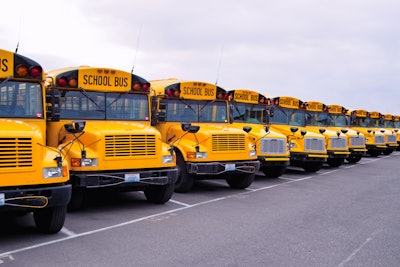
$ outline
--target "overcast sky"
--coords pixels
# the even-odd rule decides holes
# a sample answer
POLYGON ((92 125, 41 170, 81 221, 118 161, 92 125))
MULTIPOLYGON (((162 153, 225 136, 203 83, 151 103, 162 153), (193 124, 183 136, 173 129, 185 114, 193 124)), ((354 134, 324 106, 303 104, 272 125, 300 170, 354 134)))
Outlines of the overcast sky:
POLYGON ((304 101, 314 100, 329 104, 340 104, 351 109, 357 108, 400 115, 400 52, 400 0, 267 0, 227 1, 205 0, 198 1, 182 0, 67 0, 1 0, 0 48, 14 51, 19 41, 19 53, 35 59, 47 70, 71 66, 85 65, 114 68, 129 71, 134 67, 134 73, 148 80, 174 77, 189 80, 198 80, 217 84, 226 89, 238 88, 255 90, 263 94, 272 96, 287 95, 296 97, 304 101))

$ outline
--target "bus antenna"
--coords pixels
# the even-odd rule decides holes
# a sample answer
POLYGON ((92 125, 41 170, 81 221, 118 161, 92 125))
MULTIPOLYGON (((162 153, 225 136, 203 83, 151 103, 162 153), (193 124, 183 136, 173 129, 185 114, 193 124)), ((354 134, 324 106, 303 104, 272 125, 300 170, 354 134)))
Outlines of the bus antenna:
POLYGON ((222 59, 223 50, 223 46, 222 45, 221 49, 219 61, 218 63, 217 76, 215 84, 216 85, 218 84, 219 74, 220 74, 220 70, 222 59))
POLYGON ((18 51, 20 40, 21 30, 22 20, 22 16, 20 17, 19 28, 18 39, 15 51, 15 53, 18 53, 18 51))
POLYGON ((131 70, 131 74, 133 74, 134 68, 136 61, 137 54, 140 40, 142 25, 140 25, 140 27, 137 40, 136 49, 134 57, 133 65, 131 70))

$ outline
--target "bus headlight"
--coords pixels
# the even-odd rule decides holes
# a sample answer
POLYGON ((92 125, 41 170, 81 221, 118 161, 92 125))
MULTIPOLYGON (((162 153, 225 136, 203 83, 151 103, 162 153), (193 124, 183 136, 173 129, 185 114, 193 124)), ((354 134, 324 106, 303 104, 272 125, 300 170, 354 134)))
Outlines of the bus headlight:
POLYGON ((250 150, 250 154, 249 152, 250 157, 255 157, 256 155, 256 150, 250 150))
POLYGON ((190 159, 206 159, 208 156, 207 152, 187 152, 187 158, 190 159))
POLYGON ((289 145, 289 150, 296 147, 296 144, 294 142, 290 142, 289 145))
POLYGON ((98 159, 96 158, 83 158, 85 159, 77 158, 71 158, 71 166, 76 167, 83 167, 98 166, 98 159))
POLYGON ((167 156, 162 156, 162 163, 164 164, 173 163, 173 161, 174 157, 170 155, 165 155, 167 156))
POLYGON ((43 176, 43 178, 57 178, 62 177, 62 168, 58 167, 51 167, 49 168, 43 168, 42 174, 43 176))

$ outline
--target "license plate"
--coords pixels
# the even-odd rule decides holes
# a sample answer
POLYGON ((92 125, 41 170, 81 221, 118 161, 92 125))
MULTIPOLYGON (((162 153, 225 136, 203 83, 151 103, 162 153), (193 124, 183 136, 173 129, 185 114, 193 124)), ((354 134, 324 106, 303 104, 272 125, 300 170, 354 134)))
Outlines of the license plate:
POLYGON ((4 193, 0 193, 0 206, 4 206, 5 204, 5 194, 4 193))
POLYGON ((235 169, 235 164, 226 164, 225 167, 225 171, 234 171, 235 169))
POLYGON ((125 182, 139 182, 140 180, 140 174, 125 174, 125 177, 124 175, 125 182))

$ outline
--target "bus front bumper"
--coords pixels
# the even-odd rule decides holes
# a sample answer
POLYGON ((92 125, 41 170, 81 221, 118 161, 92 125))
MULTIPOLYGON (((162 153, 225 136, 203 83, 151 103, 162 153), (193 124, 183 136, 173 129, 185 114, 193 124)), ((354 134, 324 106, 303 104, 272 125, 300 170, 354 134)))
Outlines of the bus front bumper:
POLYGON ((187 170, 189 174, 202 175, 217 175, 229 172, 246 173, 255 173, 259 170, 260 166, 260 162, 257 160, 253 160, 251 161, 246 161, 224 162, 187 162, 187 170))
POLYGON ((178 168, 169 168, 167 169, 143 170, 139 170, 124 172, 105 172, 91 173, 71 172, 71 179, 73 187, 99 188, 110 187, 135 187, 142 188, 151 185, 160 185, 173 184, 176 182, 178 175, 178 168))
POLYGON ((19 210, 30 210, 42 208, 47 208, 52 207, 63 206, 67 205, 70 200, 71 196, 71 185, 54 185, 50 186, 30 187, 7 189, 9 188, 0 188, 0 211, 19 210))

